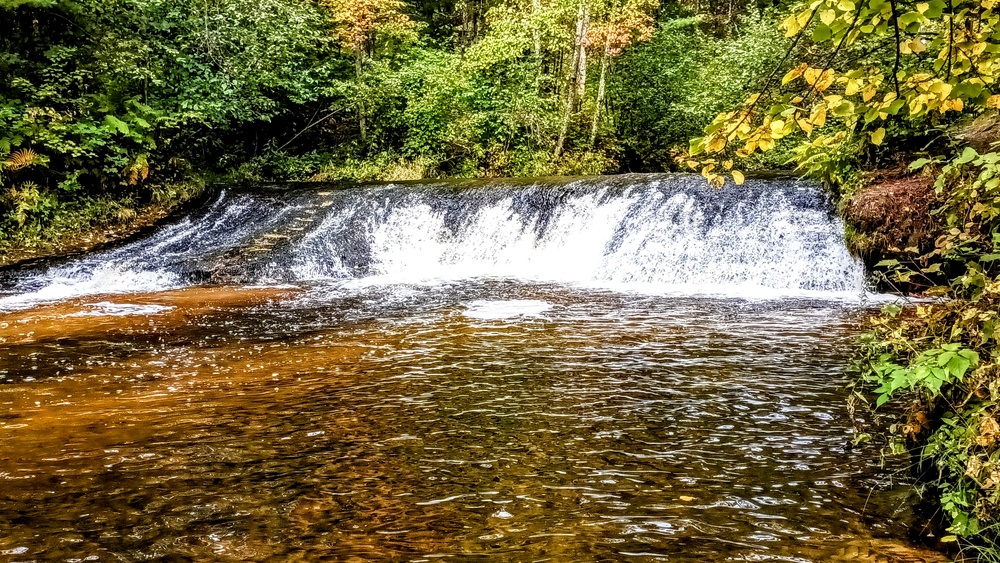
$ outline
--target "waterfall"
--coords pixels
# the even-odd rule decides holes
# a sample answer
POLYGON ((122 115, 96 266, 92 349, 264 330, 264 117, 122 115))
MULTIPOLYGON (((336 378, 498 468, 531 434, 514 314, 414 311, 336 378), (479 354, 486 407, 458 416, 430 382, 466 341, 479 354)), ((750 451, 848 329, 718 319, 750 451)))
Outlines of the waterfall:
POLYGON ((865 288, 864 266, 849 254, 843 243, 843 227, 827 196, 813 183, 800 180, 749 180, 746 185, 712 189, 698 176, 673 174, 629 175, 591 178, 526 180, 450 181, 365 185, 347 188, 331 186, 264 187, 251 191, 223 191, 211 205, 169 224, 144 239, 48 267, 8 270, 0 278, 0 307, 93 294, 160 290, 201 283, 268 284, 430 284, 488 277, 657 294, 759 296, 861 297, 865 288))

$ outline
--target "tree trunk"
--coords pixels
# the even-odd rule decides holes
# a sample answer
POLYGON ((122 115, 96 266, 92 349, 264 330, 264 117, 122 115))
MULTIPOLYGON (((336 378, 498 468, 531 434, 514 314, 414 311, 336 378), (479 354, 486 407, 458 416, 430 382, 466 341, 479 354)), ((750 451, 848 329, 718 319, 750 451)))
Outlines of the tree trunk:
POLYGON ((364 54, 360 50, 356 55, 355 59, 356 81, 356 97, 360 137, 361 143, 363 148, 367 146, 367 129, 363 93, 363 60, 364 54))
POLYGON ((540 0, 533 0, 532 5, 532 12, 533 18, 532 27, 533 49, 533 55, 535 59, 540 61, 541 57, 541 30, 538 28, 539 14, 541 10, 541 4, 540 0))
POLYGON ((589 142, 590 148, 594 147, 598 130, 600 114, 605 94, 605 84, 608 65, 609 61, 610 41, 610 34, 607 34, 603 53, 602 54, 597 97, 593 117, 591 132, 589 142))
POLYGON ((587 75, 587 62, 586 37, 589 27, 589 9, 583 6, 583 16, 582 25, 578 26, 579 29, 576 46, 579 52, 577 73, 576 77, 577 103, 581 105, 584 99, 587 75))
POLYGON ((541 83, 543 76, 543 63, 542 48, 541 31, 538 26, 540 20, 541 4, 541 0, 533 0, 532 3, 532 56, 537 66, 534 79, 536 92, 540 93, 541 89, 541 83))
POLYGON ((576 23, 576 29, 572 61, 567 78, 566 102, 560 132, 554 152, 554 156, 558 157, 562 154, 571 119, 577 100, 577 96, 581 94, 580 81, 581 53, 583 55, 585 64, 585 48, 584 35, 586 31, 586 25, 587 11, 582 2, 579 7, 576 23))

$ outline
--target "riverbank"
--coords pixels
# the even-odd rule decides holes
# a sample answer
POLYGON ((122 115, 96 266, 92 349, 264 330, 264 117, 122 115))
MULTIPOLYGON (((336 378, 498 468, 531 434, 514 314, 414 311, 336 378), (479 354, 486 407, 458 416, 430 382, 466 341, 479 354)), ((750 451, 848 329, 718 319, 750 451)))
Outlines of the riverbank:
POLYGON ((174 213, 190 204, 197 204, 206 189, 205 180, 192 178, 185 181, 157 187, 148 191, 152 195, 140 204, 133 196, 116 197, 108 195, 56 204, 45 221, 19 226, 7 224, 7 231, 0 231, 0 268, 39 259, 59 257, 86 252, 127 239, 153 227, 174 213))

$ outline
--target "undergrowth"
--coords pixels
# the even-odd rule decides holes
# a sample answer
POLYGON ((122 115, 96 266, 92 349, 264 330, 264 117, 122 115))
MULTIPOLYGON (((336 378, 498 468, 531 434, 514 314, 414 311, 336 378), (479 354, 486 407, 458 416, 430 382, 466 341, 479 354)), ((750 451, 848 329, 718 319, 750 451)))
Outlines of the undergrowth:
POLYGON ((879 265, 889 269, 889 283, 924 285, 927 299, 912 307, 888 306, 873 318, 857 359, 859 396, 871 400, 873 409, 889 404, 904 413, 888 427, 890 451, 913 454, 928 492, 939 508, 938 517, 948 534, 943 540, 955 543, 962 556, 1000 562, 1000 350, 997 345, 1000 334, 1000 153, 980 154, 970 147, 952 161, 921 159, 913 167, 941 166, 934 188, 942 203, 932 212, 943 227, 931 250, 923 253, 912 247, 908 258, 885 260, 879 265))

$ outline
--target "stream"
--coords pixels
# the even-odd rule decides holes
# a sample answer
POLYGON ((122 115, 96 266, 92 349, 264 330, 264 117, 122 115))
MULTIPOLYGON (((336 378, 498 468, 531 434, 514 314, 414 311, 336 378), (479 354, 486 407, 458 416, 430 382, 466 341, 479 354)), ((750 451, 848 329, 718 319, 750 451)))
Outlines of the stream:
POLYGON ((915 495, 902 467, 879 468, 877 452, 852 447, 853 429, 846 404, 847 366, 865 317, 887 298, 866 293, 864 268, 843 247, 843 227, 820 188, 799 180, 751 180, 746 187, 713 190, 687 175, 629 175, 603 178, 408 183, 361 186, 265 186, 253 191, 223 190, 205 206, 120 246, 82 256, 0 272, 0 558, 11 561, 786 561, 945 562, 944 556, 913 543, 915 495))

